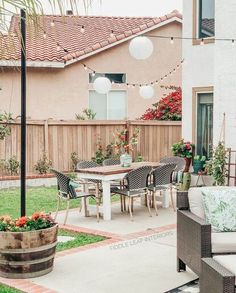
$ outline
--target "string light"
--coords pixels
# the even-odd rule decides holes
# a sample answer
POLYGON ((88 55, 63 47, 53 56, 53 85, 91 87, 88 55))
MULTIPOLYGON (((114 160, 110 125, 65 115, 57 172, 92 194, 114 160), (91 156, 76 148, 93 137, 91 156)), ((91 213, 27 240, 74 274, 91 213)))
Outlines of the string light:
POLYGON ((53 19, 50 24, 52 28, 53 27, 55 26, 55 23, 53 19))
POLYGON ((47 37, 47 35, 45 31, 43 34, 43 38, 46 39, 47 37))
POLYGON ((171 36, 170 43, 171 44, 173 45, 174 43, 174 38, 172 37, 171 36))
POLYGON ((232 44, 234 47, 235 43, 235 40, 233 38, 232 40, 232 44))
POLYGON ((84 63, 84 68, 87 72, 88 68, 84 63))
POLYGON ((94 70, 92 73, 93 78, 96 74, 96 72, 94 70))
POLYGON ((61 50, 61 48, 59 44, 57 44, 57 52, 61 50))
POLYGON ((110 36, 112 39, 115 35, 114 36, 114 32, 115 31, 111 30, 110 36))
POLYGON ((85 33, 85 28, 83 24, 80 30, 80 31, 82 34, 85 33))
POLYGON ((204 39, 202 37, 200 44, 200 45, 204 45, 204 39))

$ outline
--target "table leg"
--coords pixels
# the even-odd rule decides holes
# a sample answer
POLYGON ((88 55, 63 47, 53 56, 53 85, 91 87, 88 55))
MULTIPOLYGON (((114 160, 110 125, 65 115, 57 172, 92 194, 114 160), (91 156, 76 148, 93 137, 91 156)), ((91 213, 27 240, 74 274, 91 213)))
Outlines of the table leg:
POLYGON ((165 208, 169 208, 169 204, 170 198, 169 191, 165 190, 166 191, 162 191, 162 207, 165 208))
POLYGON ((104 181, 103 179, 102 183, 103 193, 103 216, 104 220, 111 220, 111 203, 110 186, 110 182, 108 181, 104 181))

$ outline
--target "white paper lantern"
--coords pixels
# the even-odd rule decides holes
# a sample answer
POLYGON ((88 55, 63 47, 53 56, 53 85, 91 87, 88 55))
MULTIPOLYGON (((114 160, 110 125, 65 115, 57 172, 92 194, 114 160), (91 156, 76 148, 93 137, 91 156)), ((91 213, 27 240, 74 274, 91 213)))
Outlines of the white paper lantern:
POLYGON ((152 41, 148 38, 144 36, 140 36, 133 39, 132 40, 129 45, 129 51, 132 57, 138 60, 144 60, 148 58, 152 55, 154 49, 152 41))
POLYGON ((107 94, 111 89, 112 85, 109 79, 105 77, 100 77, 96 78, 93 84, 93 89, 94 87, 95 91, 101 94, 107 94))
POLYGON ((154 88, 152 86, 148 85, 149 86, 141 86, 139 92, 141 96, 145 99, 149 99, 153 98, 154 94, 154 88))

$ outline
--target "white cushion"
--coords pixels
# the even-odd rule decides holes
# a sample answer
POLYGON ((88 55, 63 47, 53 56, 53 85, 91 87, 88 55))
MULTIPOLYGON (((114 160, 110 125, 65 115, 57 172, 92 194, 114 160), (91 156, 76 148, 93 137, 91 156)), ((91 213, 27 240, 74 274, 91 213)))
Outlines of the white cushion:
POLYGON ((236 232, 222 232, 220 233, 212 233, 212 253, 236 253, 236 232))
POLYGON ((202 188, 200 187, 196 187, 194 188, 190 188, 188 192, 188 196, 189 202, 190 211, 197 216, 203 219, 205 219, 205 215, 203 203, 202 188))
MULTIPOLYGON (((216 255, 218 256, 213 256, 213 259, 216 261, 228 270, 233 274, 236 276, 236 255, 216 255)), ((235 279, 235 283, 236 285, 236 281, 235 279)))

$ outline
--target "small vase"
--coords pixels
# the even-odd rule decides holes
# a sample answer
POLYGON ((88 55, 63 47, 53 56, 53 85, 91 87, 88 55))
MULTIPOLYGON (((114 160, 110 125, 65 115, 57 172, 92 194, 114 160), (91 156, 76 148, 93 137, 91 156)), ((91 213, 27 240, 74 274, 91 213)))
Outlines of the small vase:
POLYGON ((129 154, 125 152, 125 153, 120 156, 120 162, 122 167, 130 167, 132 162, 132 156, 129 154))
POLYGON ((190 167, 192 158, 186 158, 185 156, 184 160, 185 158, 185 168, 183 172, 189 172, 190 167))

